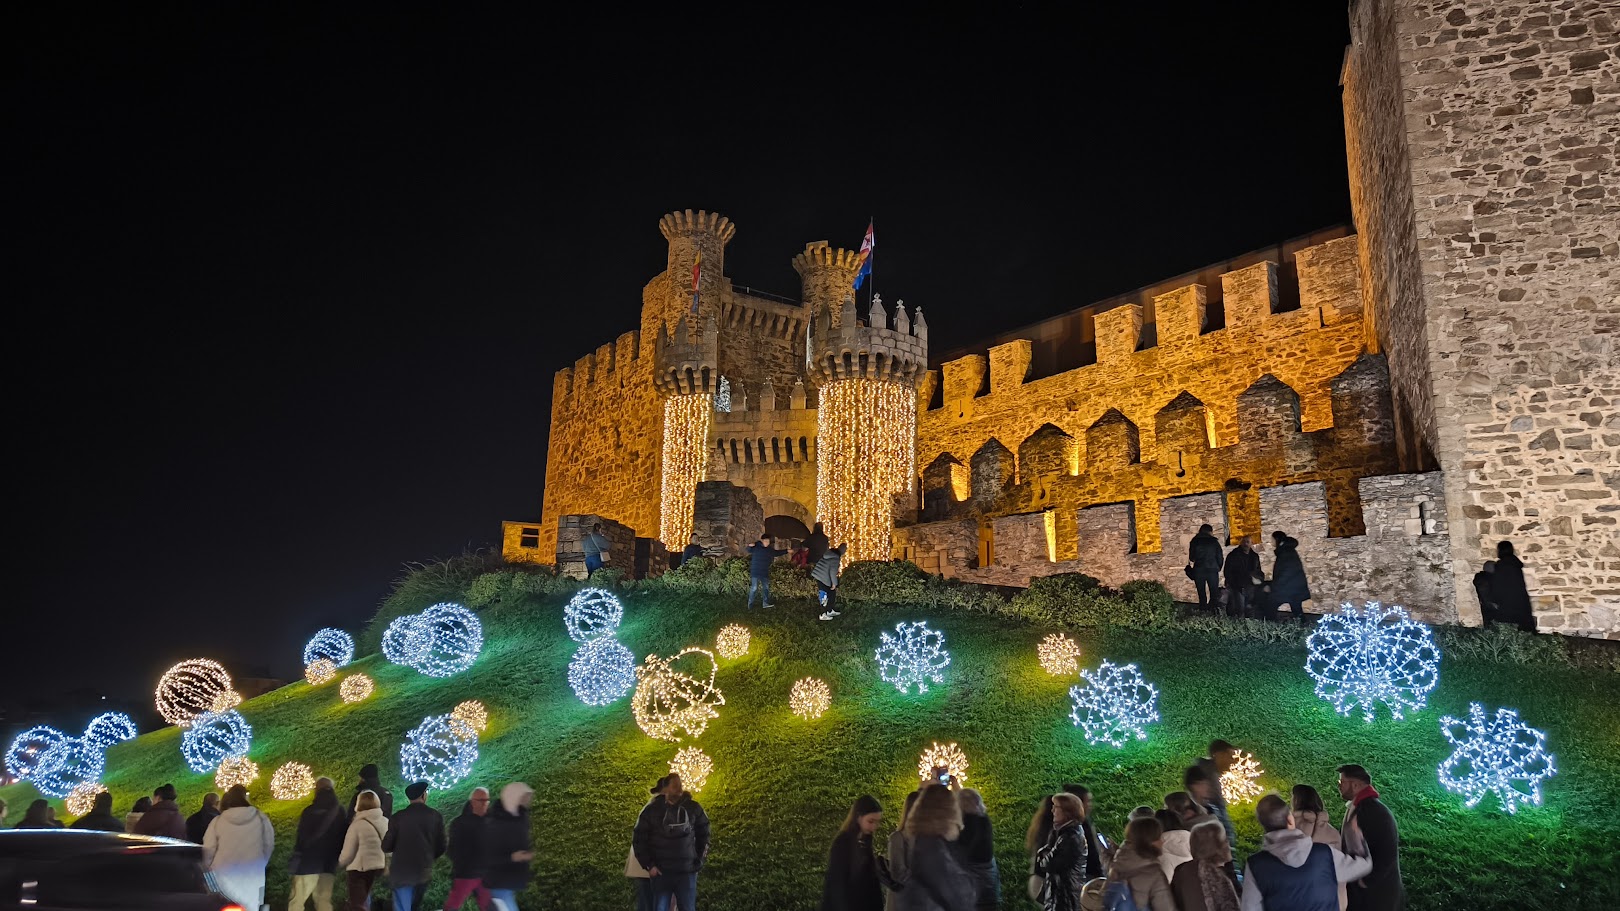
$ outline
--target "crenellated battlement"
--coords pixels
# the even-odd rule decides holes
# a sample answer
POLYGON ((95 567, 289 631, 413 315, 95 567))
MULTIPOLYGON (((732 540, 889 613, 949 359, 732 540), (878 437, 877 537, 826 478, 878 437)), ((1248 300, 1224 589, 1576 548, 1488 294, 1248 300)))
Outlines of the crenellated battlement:
POLYGON ((703 234, 713 235, 718 238, 722 245, 729 242, 735 234, 736 228, 725 216, 699 209, 695 214, 692 209, 667 213, 659 220, 659 227, 664 239, 672 242, 680 238, 703 234))
MULTIPOLYGON (((805 249, 793 258, 792 265, 801 278, 803 309, 809 314, 818 313, 823 306, 831 311, 839 310, 844 297, 849 293, 861 264, 859 252, 830 246, 827 241, 817 241, 806 245, 805 249)), ((835 320, 842 314, 834 312, 835 320)))
POLYGON ((693 320, 689 314, 677 320, 673 332, 661 327, 655 341, 653 382, 658 391, 669 394, 715 393, 719 389, 718 354, 718 330, 714 315, 703 315, 693 320))
POLYGON ((798 341, 804 333, 805 311, 801 306, 775 302, 734 290, 728 280, 721 293, 719 323, 723 331, 739 330, 790 343, 798 341))
POLYGON ((640 361, 640 330, 633 330, 622 334, 612 343, 603 344, 593 351, 577 359, 573 365, 560 370, 554 375, 553 401, 567 400, 578 394, 583 394, 600 383, 621 383, 640 361))
POLYGON ((909 317, 902 301, 897 302, 892 320, 879 295, 874 297, 866 321, 858 321, 855 300, 847 295, 836 317, 830 308, 823 306, 816 317, 810 341, 810 366, 814 380, 821 385, 837 380, 860 377, 916 384, 927 370, 927 324, 920 307, 909 317))

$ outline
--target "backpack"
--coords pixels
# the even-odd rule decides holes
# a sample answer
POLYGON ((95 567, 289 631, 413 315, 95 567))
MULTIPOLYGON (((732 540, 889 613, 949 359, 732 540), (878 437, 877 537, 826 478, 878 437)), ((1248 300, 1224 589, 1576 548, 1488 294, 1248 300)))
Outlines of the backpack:
POLYGON ((1108 881, 1103 893, 1103 911, 1144 911, 1135 902, 1128 883, 1122 880, 1108 881))

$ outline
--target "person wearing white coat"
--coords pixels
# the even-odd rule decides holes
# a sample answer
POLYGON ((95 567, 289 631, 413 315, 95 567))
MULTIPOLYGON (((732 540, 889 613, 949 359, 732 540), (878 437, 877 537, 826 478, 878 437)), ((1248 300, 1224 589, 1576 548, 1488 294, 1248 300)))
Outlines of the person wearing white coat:
POLYGON ((379 798, 375 792, 366 790, 357 795, 355 814, 348 827, 338 861, 338 866, 346 871, 347 891, 347 908, 353 911, 367 910, 370 893, 377 878, 382 875, 387 864, 387 857, 382 847, 389 825, 389 820, 384 814, 379 798))
POLYGON ((227 791, 221 803, 222 813, 209 824, 202 847, 204 865, 212 872, 218 889, 232 900, 246 907, 256 909, 263 905, 266 867, 274 848, 274 830, 267 816, 251 805, 245 786, 237 785, 227 791))

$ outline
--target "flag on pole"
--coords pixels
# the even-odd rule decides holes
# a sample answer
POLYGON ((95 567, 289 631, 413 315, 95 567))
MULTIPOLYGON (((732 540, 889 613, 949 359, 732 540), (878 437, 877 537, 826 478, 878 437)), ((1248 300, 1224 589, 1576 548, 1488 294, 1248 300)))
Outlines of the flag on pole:
POLYGON ((699 283, 701 271, 702 254, 700 249, 697 253, 692 270, 692 299, 691 310, 694 314, 698 311, 699 299, 699 283))
POLYGON ((859 251, 862 258, 862 263, 854 281, 854 289, 859 290, 867 277, 872 274, 872 261, 875 250, 875 233, 873 223, 870 222, 859 251))

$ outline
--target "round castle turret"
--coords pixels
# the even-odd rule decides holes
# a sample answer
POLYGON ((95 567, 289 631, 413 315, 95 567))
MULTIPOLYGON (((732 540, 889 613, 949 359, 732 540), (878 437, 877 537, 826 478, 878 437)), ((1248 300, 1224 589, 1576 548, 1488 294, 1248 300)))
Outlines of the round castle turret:
POLYGON ((656 387, 666 395, 716 392, 719 383, 717 341, 725 246, 735 234, 735 226, 718 213, 687 210, 667 214, 660 219, 659 228, 668 243, 665 292, 657 313, 653 379, 656 387), (701 253, 696 300, 694 307, 693 274, 701 253))
POLYGON ((837 380, 861 377, 902 383, 915 388, 927 371, 927 325, 920 307, 909 317, 902 301, 898 301, 891 317, 879 296, 874 296, 866 322, 858 320, 854 296, 847 291, 837 311, 822 305, 814 317, 809 342, 809 367, 812 380, 820 387, 837 380))

